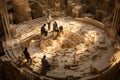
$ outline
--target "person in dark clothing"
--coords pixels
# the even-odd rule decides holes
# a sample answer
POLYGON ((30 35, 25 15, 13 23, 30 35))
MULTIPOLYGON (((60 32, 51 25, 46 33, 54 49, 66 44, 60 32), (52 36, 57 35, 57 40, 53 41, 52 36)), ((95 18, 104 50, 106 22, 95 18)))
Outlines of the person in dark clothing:
POLYGON ((53 29, 55 32, 59 32, 58 26, 57 22, 54 22, 53 25, 53 29))
POLYGON ((63 34, 63 26, 60 26, 59 28, 59 32, 63 34))
POLYGON ((50 69, 50 65, 46 58, 46 56, 44 55, 41 61, 42 63, 42 68, 41 75, 45 75, 48 70, 50 69))
POLYGON ((41 34, 45 35, 46 37, 48 33, 45 29, 46 24, 44 24, 41 28, 41 34))
POLYGON ((50 30, 50 26, 51 22, 46 23, 48 24, 48 30, 50 30))
POLYGON ((50 66, 48 61, 47 60, 45 54, 42 59, 42 66, 45 68, 49 68, 50 66))
POLYGON ((59 34, 59 31, 57 22, 54 22, 53 25, 54 36, 53 39, 56 39, 59 34))
POLYGON ((29 61, 31 65, 32 64, 32 60, 28 51, 27 50, 26 46, 23 52, 24 54, 24 55, 27 60, 27 64, 29 61))

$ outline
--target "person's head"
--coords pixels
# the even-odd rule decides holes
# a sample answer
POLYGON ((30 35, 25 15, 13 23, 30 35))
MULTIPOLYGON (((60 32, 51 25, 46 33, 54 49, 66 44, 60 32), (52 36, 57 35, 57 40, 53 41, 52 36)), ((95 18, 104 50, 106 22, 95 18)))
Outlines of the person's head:
POLYGON ((46 57, 44 54, 43 58, 45 59, 46 57))
POLYGON ((56 24, 58 22, 55 21, 54 23, 56 24))
POLYGON ((43 26, 46 26, 46 24, 43 24, 43 26))
POLYGON ((59 29, 62 30, 63 30, 63 26, 60 26, 59 29))
POLYGON ((25 47, 25 50, 27 50, 27 47, 25 47))

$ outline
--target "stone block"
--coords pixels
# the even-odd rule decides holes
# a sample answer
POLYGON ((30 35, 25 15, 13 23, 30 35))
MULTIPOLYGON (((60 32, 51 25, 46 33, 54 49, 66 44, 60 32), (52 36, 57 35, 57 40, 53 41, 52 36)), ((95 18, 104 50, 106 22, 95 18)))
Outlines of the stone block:
POLYGON ((67 15, 72 16, 72 10, 76 4, 72 1, 68 1, 67 14, 67 15))
POLYGON ((82 11, 82 6, 76 5, 78 6, 74 6, 74 8, 72 10, 72 17, 79 17, 81 12, 79 11, 82 11))

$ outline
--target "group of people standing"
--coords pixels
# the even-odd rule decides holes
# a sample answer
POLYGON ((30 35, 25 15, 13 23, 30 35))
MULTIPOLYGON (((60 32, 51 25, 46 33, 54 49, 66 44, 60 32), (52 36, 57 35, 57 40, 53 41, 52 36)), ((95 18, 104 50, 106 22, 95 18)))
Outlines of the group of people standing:
MULTIPOLYGON (((41 34, 45 36, 49 35, 48 34, 48 32, 51 28, 51 22, 46 23, 48 24, 43 24, 43 26, 41 28, 41 34), (46 30, 46 28, 44 27, 48 26, 48 30, 46 30)), ((56 20, 53 24, 52 29, 53 27, 53 32, 57 33, 58 34, 56 35, 57 37, 60 32, 64 33, 63 32, 63 26, 59 26, 59 28, 57 23, 56 20)))
POLYGON ((48 31, 50 31, 52 26, 52 30, 53 32, 57 33, 57 36, 58 36, 58 34, 61 32, 63 33, 63 26, 60 26, 58 27, 58 23, 56 21, 55 22, 53 22, 53 24, 52 24, 52 18, 50 12, 47 12, 49 14, 47 15, 47 23, 43 24, 41 28, 41 33, 42 35, 47 36, 48 35, 48 31), (47 26, 47 29, 46 29, 46 26, 47 26), (51 25, 53 25, 51 26, 51 25))

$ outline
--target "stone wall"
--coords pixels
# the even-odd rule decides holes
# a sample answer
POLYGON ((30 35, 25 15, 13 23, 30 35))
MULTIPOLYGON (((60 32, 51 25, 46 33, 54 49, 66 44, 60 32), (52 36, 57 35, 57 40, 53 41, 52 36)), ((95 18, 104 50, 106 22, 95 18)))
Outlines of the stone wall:
POLYGON ((75 18, 78 20, 83 21, 90 24, 100 28, 103 29, 105 28, 105 25, 102 23, 96 20, 86 17, 82 18, 75 18))

